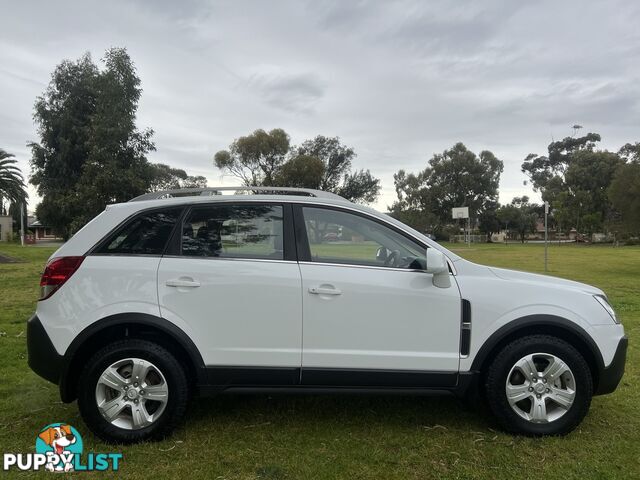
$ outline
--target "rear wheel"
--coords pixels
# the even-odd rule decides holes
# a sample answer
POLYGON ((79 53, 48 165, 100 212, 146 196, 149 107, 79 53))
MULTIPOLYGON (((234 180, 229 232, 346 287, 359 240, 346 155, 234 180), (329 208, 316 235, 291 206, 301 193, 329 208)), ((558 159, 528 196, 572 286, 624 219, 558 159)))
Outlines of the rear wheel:
POLYGON ((160 438, 171 431, 184 414, 189 394, 189 385, 184 371, 173 355, 160 345, 145 340, 129 339, 112 343, 96 353, 88 362, 79 380, 78 402, 81 414, 88 427, 98 436, 107 441, 121 443, 130 443, 151 439, 160 438))
POLYGON ((572 345, 558 338, 545 335, 531 335, 514 341, 506 346, 495 358, 488 369, 486 380, 486 393, 489 406, 504 429, 514 433, 529 435, 562 435, 570 432, 580 423, 588 411, 593 393, 593 383, 590 369, 582 356, 572 345))

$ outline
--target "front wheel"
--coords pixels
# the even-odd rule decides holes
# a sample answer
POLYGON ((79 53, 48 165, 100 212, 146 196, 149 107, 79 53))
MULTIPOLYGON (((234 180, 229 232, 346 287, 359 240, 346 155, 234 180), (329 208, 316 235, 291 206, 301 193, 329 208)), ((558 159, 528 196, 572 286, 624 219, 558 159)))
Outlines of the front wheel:
POLYGON ((98 351, 89 361, 81 375, 78 386, 78 403, 81 415, 91 431, 105 441, 119 443, 132 443, 150 439, 160 438, 171 431, 184 414, 189 394, 189 385, 184 370, 172 354, 160 345, 145 340, 128 339, 115 342, 98 351))
POLYGON ((495 358, 488 369, 486 379, 486 394, 490 408, 505 430, 526 435, 564 435, 573 430, 582 420, 588 411, 593 393, 593 382, 590 370, 582 355, 571 345, 565 341, 555 337, 544 335, 532 335, 515 340, 507 345, 495 358))

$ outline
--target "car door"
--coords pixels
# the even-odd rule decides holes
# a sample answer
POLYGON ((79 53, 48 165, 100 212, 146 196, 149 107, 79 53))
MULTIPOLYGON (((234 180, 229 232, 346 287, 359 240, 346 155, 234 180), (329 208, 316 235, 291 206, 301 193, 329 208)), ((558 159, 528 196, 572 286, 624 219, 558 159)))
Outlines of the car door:
POLYGON ((287 385, 298 383, 301 363, 302 315, 300 272, 296 260, 289 204, 217 202, 205 205, 194 205, 186 212, 182 223, 177 254, 163 256, 158 273, 158 290, 161 315, 186 329, 202 354, 212 384, 287 385))
POLYGON ((302 383, 310 385, 379 386, 450 386, 456 383, 459 364, 461 301, 454 277, 449 288, 439 288, 433 285, 431 275, 423 271, 427 248, 382 221, 354 211, 308 205, 296 206, 296 233, 298 240, 303 292, 303 330, 302 383))

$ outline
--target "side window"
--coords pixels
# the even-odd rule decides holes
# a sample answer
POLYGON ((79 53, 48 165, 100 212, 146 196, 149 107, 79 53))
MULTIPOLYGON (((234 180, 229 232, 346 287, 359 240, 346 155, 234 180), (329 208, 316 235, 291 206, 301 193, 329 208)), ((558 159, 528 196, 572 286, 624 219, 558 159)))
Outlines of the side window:
POLYGON ((182 232, 182 254, 186 256, 197 256, 230 258, 284 259, 283 244, 283 208, 279 205, 229 205, 221 204, 204 207, 197 207, 192 210, 185 220, 182 232))
POLYGON ((313 207, 302 207, 312 261, 317 262, 414 269, 424 268, 426 252, 425 248, 392 229, 365 217, 336 210, 313 207))
POLYGON ((177 208, 140 214, 117 231, 102 245, 96 253, 111 254, 161 255, 163 251, 180 214, 181 209, 177 208))

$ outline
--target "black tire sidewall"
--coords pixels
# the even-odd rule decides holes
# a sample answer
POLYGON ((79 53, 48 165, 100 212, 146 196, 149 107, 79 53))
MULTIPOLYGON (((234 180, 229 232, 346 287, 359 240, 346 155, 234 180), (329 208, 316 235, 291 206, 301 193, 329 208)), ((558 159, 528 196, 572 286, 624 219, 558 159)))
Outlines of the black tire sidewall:
POLYGON ((107 346, 98 352, 90 359, 82 373, 78 385, 78 404, 80 412, 85 422, 92 432, 105 441, 112 443, 131 443, 153 439, 160 439, 171 431, 184 414, 189 396, 189 385, 184 371, 173 355, 160 345, 144 340, 131 339, 116 342, 107 346), (113 425, 104 418, 98 409, 95 394, 98 379, 105 369, 114 363, 125 358, 140 358, 150 362, 160 370, 168 385, 168 397, 167 404, 163 413, 153 424, 138 430, 127 430, 113 425))
POLYGON ((534 436, 545 435, 564 435, 573 430, 582 420, 588 411, 593 393, 593 381, 589 367, 580 353, 568 343, 555 337, 540 335, 534 335, 517 340, 506 346, 497 356, 489 368, 486 383, 486 394, 490 408, 505 430, 515 433, 534 436), (573 404, 567 412, 557 420, 544 424, 536 424, 528 421, 518 415, 509 404, 506 394, 506 385, 507 377, 515 363, 525 356, 533 353, 548 353, 556 356, 568 365, 574 375, 576 386, 576 393, 573 404))

